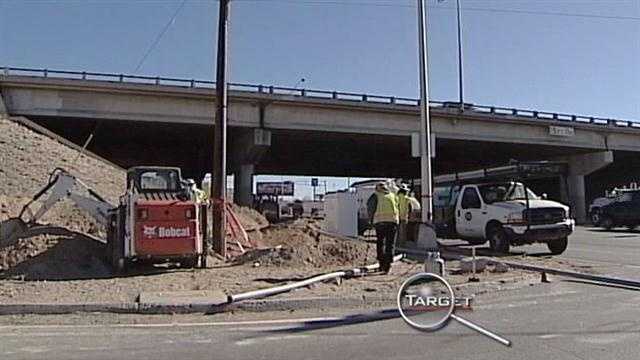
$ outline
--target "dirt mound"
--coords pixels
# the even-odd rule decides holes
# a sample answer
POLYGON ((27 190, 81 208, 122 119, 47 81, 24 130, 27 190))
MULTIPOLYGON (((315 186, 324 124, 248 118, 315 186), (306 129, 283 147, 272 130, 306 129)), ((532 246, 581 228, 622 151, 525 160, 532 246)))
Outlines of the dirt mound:
POLYGON ((83 155, 78 158, 78 151, 59 142, 47 136, 36 132, 18 123, 5 118, 0 118, 0 153, 2 166, 0 170, 0 194, 9 197, 29 197, 45 185, 51 172, 57 167, 64 168, 87 184, 111 202, 116 203, 118 197, 123 191, 125 184, 125 174, 124 170, 92 157, 83 155))
POLYGON ((237 261, 243 263, 259 264, 261 266, 310 267, 357 266, 375 262, 375 247, 365 242, 338 238, 327 236, 316 231, 310 226, 276 226, 262 231, 262 243, 270 249, 265 249, 250 251, 239 257, 237 261))
POLYGON ((269 226, 269 223, 265 217, 260 213, 254 209, 240 206, 232 203, 232 210, 238 217, 242 225, 246 231, 250 231, 263 229, 269 226))
POLYGON ((3 278, 16 277, 27 280, 63 280, 101 278, 110 276, 111 272, 101 256, 104 252, 104 244, 79 234, 69 234, 60 236, 42 235, 18 240, 17 244, 0 249, 0 273, 3 278))

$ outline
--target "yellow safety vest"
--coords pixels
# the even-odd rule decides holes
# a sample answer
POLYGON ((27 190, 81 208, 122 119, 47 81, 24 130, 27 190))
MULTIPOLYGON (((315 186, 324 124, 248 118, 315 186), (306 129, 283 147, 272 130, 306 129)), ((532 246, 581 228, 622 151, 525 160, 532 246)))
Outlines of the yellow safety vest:
POLYGON ((409 197, 404 194, 398 194, 398 200, 399 220, 402 221, 408 221, 408 218, 410 210, 410 206, 409 197))
POLYGON ((389 193, 385 194, 376 192, 377 198, 377 206, 376 211, 374 215, 373 221, 374 223, 389 222, 398 223, 399 221, 398 202, 395 193, 389 193))
POLYGON ((195 188, 194 191, 195 199, 197 203, 202 203, 206 202, 207 198, 206 193, 202 190, 195 188))

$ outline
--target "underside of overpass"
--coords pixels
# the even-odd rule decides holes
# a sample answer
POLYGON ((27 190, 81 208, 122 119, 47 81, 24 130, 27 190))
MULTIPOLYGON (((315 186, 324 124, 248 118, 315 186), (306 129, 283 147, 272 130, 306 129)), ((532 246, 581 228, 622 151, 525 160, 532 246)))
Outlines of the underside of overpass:
MULTIPOLYGON (((251 159, 247 176, 265 174, 321 176, 419 178, 420 174, 419 159, 411 157, 411 142, 408 136, 381 135, 329 132, 285 130, 271 130, 270 144, 258 159, 251 159)), ((90 145, 89 150, 125 168, 143 164, 182 167, 184 176, 201 179, 206 172, 211 172, 213 127, 193 124, 183 125, 167 123, 149 123, 126 121, 99 121, 74 118, 30 118, 41 125, 78 144, 82 144, 89 134, 95 131, 95 137, 90 145)), ((436 142, 436 157, 433 162, 435 175, 484 167, 503 165, 510 160, 547 160, 590 153, 595 150, 570 147, 445 139, 439 138, 436 142)), ((589 202, 594 198, 602 195, 605 189, 640 179, 640 160, 635 153, 616 151, 614 163, 584 177, 585 201, 589 202)), ((249 145, 245 144, 247 128, 229 128, 228 173, 239 173, 248 162, 239 155, 249 145)), ((539 193, 545 192, 552 198, 562 199, 560 179, 547 179, 532 184, 532 188, 539 193)))
MULTIPOLYGON (((403 136, 281 130, 271 130, 271 145, 264 155, 255 165, 255 174, 372 177, 416 178, 420 176, 419 159, 411 156, 411 137, 403 136)), ((78 144, 82 144, 91 133, 95 131, 95 136, 88 149, 125 168, 136 165, 145 164, 182 167, 186 176, 200 178, 205 172, 211 172, 213 127, 164 123, 155 124, 111 121, 99 122, 92 120, 56 118, 31 118, 37 123, 78 144)), ((435 174, 476 169, 480 167, 501 165, 511 160, 545 160, 569 154, 587 153, 591 150, 569 147, 442 139, 438 138, 436 144, 436 157, 433 163, 435 174)), ((228 171, 233 172, 237 162, 233 149, 244 145, 237 143, 243 128, 229 128, 229 152, 228 171)))

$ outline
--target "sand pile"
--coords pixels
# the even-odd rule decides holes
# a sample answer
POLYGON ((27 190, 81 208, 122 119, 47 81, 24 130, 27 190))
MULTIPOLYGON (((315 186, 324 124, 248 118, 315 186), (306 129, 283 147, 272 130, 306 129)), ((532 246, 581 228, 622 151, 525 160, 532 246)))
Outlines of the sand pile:
POLYGON ((251 231, 263 229, 269 226, 269 222, 267 220, 264 216, 254 209, 240 206, 233 204, 232 207, 233 211, 239 219, 242 225, 246 231, 251 231))
POLYGON ((356 266, 367 264, 375 261, 375 246, 362 241, 341 239, 321 234, 308 225, 273 226, 261 232, 261 242, 269 249, 250 251, 238 258, 238 262, 247 264, 249 263, 262 266, 307 267, 356 266))

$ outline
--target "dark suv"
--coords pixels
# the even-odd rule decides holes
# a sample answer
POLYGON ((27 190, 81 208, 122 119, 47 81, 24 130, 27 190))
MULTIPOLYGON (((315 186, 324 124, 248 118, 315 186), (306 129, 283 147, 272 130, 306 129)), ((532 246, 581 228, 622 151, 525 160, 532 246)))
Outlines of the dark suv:
POLYGON ((625 226, 631 230, 636 228, 640 223, 640 190, 635 191, 627 191, 622 193, 612 202, 604 206, 600 210, 600 214, 599 221, 597 225, 608 230, 614 227, 621 226, 625 226))

